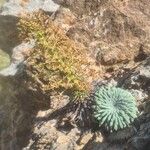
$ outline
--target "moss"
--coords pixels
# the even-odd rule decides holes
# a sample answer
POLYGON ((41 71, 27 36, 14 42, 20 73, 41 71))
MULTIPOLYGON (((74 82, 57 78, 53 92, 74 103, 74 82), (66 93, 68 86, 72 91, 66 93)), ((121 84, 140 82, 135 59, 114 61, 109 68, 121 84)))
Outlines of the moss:
POLYGON ((6 0, 0 0, 0 9, 4 3, 6 0))
POLYGON ((87 51, 80 44, 76 45, 76 43, 67 37, 63 31, 51 20, 51 18, 40 11, 40 12, 32 14, 27 17, 21 19, 18 25, 20 32, 20 38, 29 40, 28 39, 32 38, 36 40, 36 45, 34 49, 30 54, 30 55, 27 59, 27 73, 31 80, 32 80, 31 85, 33 88, 40 89, 44 94, 52 90, 60 89, 61 88, 66 90, 69 89, 73 89, 74 93, 74 99, 84 99, 88 94, 90 90, 90 86, 89 81, 88 83, 86 79, 87 75, 85 69, 88 65, 88 60, 86 59, 87 51))
POLYGON ((10 58, 9 55, 0 49, 0 70, 1 70, 9 66, 10 62, 10 58))

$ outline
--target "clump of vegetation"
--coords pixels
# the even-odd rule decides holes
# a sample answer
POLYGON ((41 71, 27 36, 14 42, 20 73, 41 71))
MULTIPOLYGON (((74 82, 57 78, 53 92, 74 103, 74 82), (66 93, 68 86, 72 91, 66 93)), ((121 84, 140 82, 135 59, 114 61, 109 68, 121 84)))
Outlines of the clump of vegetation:
POLYGON ((36 45, 34 49, 30 54, 30 55, 27 59, 27 74, 32 80, 31 84, 32 88, 39 89, 44 93, 46 93, 52 90, 60 89, 61 88, 66 90, 71 89, 74 99, 84 99, 88 94, 90 90, 90 85, 86 77, 90 75, 86 73, 86 68, 88 67, 89 63, 87 59, 87 53, 86 49, 81 46, 80 44, 76 45, 74 41, 68 38, 65 34, 51 19, 51 18, 40 11, 40 12, 32 14, 27 17, 21 19, 19 23, 19 27, 21 38, 26 39, 31 39, 31 38, 36 40, 36 45))
POLYGON ((112 132, 112 131, 116 131, 120 129, 122 129, 129 126, 134 120, 137 116, 138 110, 136 104, 135 99, 132 95, 132 94, 125 90, 120 88, 114 87, 103 86, 103 87, 98 88, 95 94, 94 103, 95 101, 94 108, 94 115, 100 126, 102 125, 108 130, 112 132))
POLYGON ((10 62, 10 58, 9 55, 0 49, 0 70, 1 70, 9 66, 10 62))

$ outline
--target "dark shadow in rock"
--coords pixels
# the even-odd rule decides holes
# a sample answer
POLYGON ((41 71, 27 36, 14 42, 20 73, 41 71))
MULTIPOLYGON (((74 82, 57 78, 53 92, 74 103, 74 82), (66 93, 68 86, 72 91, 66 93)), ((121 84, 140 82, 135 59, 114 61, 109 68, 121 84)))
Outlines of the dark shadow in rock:
POLYGON ((148 136, 139 137, 141 136, 137 137, 135 137, 128 141, 127 145, 125 150, 149 150, 150 146, 149 148, 150 144, 150 136, 146 135, 148 136))
POLYGON ((149 71, 149 65, 150 57, 149 57, 143 61, 138 65, 135 67, 131 69, 130 68, 126 69, 125 68, 123 73, 118 73, 115 78, 115 79, 118 83, 117 87, 123 87, 127 89, 138 89, 136 90, 142 89, 146 92, 149 93, 150 85, 150 81, 149 74, 145 71, 149 71))
POLYGON ((67 105, 59 109, 54 111, 45 117, 40 118, 36 118, 38 119, 42 121, 42 120, 46 121, 57 118, 61 116, 67 115, 66 114, 70 108, 70 103, 67 104, 67 105))
POLYGON ((149 150, 150 142, 150 115, 145 113, 143 115, 139 116, 137 120, 138 120, 138 126, 140 127, 136 128, 139 130, 137 130, 137 134, 131 137, 127 142, 125 150, 149 150))
POLYGON ((96 141, 98 135, 94 134, 93 136, 82 149, 83 150, 123 150, 124 144, 122 143, 117 142, 119 143, 113 143, 107 142, 104 138, 102 142, 100 142, 96 141))
MULTIPOLYGON (((21 110, 25 113, 23 119, 21 119, 19 124, 20 126, 17 132, 18 139, 18 143, 21 143, 26 146, 29 141, 29 137, 26 133, 30 133, 30 136, 34 136, 31 133, 34 127, 32 126, 35 125, 35 121, 38 125, 38 127, 42 126, 45 123, 53 119, 57 121, 56 126, 57 129, 61 131, 68 132, 73 128, 74 128, 74 124, 72 124, 72 118, 74 118, 81 108, 83 108, 84 103, 81 107, 72 103, 69 103, 63 107, 62 107, 58 109, 52 109, 52 112, 47 115, 48 116, 40 117, 35 117, 38 111, 41 110, 42 98, 38 96, 41 101, 41 102, 40 106, 39 103, 35 100, 37 99, 33 99, 34 95, 30 94, 32 93, 28 91, 25 92, 18 95, 18 99, 21 100, 19 103, 21 110), (32 124, 33 118, 36 120, 34 120, 34 124, 32 124)), ((97 131, 101 132, 103 139, 104 137, 103 142, 96 142, 96 135, 93 136, 84 147, 83 150, 109 150, 109 148, 112 150, 112 149, 119 150, 119 148, 122 150, 124 145, 122 144, 113 144, 109 142, 107 142, 107 133, 105 133, 103 129, 98 128, 94 126, 95 131, 97 131)), ((129 80, 134 74, 135 77, 136 73, 138 76, 138 72, 136 72, 136 67, 135 69, 126 71, 124 75, 123 73, 120 78, 118 78, 120 85, 121 86, 126 85, 124 86, 128 88, 132 85, 131 84, 129 80), (128 80, 129 82, 126 81, 128 80)), ((84 115, 86 113, 88 114, 88 112, 84 111, 81 109, 84 113, 82 118, 85 118, 84 115)), ((139 123, 139 124, 143 123, 143 121, 139 123)), ((140 127, 138 127, 139 131, 140 127)), ((37 140, 36 138, 35 141, 37 140)))
POLYGON ((134 61, 137 62, 145 60, 148 56, 144 51, 143 49, 143 45, 141 45, 139 49, 139 55, 138 53, 137 57, 135 57, 134 61))
POLYGON ((87 106, 89 106, 86 102, 80 103, 69 102, 68 104, 63 107, 53 111, 54 112, 51 112, 44 117, 40 117, 36 118, 36 121, 41 122, 41 124, 47 121, 55 119, 57 120, 56 128, 59 130, 64 131, 66 132, 71 130, 72 128, 77 127, 81 129, 83 132, 83 130, 86 131, 90 129, 91 130, 96 130, 94 129, 98 127, 94 123, 91 111, 92 112, 90 107, 87 106))
POLYGON ((31 133, 33 126, 32 122, 34 117, 37 113, 36 105, 32 96, 25 87, 22 83, 22 80, 23 76, 21 75, 22 76, 8 77, 0 77, 0 113, 1 117, 5 117, 0 121, 0 138, 1 144, 0 142, 0 147, 2 146, 4 150, 10 149, 15 150, 19 150, 28 143, 29 134, 31 133))
POLYGON ((36 106, 33 100, 32 94, 31 96, 28 92, 29 91, 24 91, 23 93, 19 93, 18 97, 17 95, 18 100, 20 100, 19 104, 20 110, 18 110, 22 112, 22 118, 19 118, 17 124, 16 123, 17 127, 17 131, 16 133, 17 139, 17 146, 18 144, 21 148, 27 145, 29 141, 28 142, 29 138, 29 137, 33 129, 33 121, 36 115, 38 110, 37 111, 36 106))
POLYGON ((65 120, 64 122, 63 120, 67 115, 67 113, 71 112, 71 108, 70 110, 71 106, 69 102, 67 105, 61 108, 50 113, 46 116, 44 117, 40 117, 36 118, 36 121, 39 122, 40 126, 46 122, 53 119, 57 119, 58 121, 56 126, 58 127, 55 127, 59 130, 69 131, 73 128, 74 128, 69 121, 65 120))
POLYGON ((142 111, 144 112, 143 114, 138 117, 134 123, 134 127, 137 129, 136 134, 135 134, 132 136, 131 137, 126 144, 126 150, 149 150, 150 142, 150 105, 149 100, 150 96, 149 92, 150 88, 150 78, 149 73, 150 57, 147 57, 146 59, 145 55, 141 54, 143 55, 139 55, 138 61, 141 61, 139 65, 132 69, 124 70, 124 73, 119 73, 121 74, 117 75, 116 80, 118 81, 118 85, 119 87, 123 87, 126 89, 132 89, 140 91, 143 93, 147 94, 146 99, 143 95, 143 99, 142 102, 139 103, 140 107, 143 106, 144 106, 142 111))
POLYGON ((0 49, 2 49, 2 50, 7 52, 10 56, 12 53, 12 49, 19 44, 18 34, 17 27, 17 23, 19 19, 20 18, 18 18, 14 16, 6 15, 7 16, 0 15, 0 49))

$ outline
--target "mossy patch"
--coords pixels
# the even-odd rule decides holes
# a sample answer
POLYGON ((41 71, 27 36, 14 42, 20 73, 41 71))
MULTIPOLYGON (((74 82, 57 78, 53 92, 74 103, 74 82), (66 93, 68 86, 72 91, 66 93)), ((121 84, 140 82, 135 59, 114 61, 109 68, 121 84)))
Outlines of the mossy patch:
POLYGON ((10 62, 10 58, 9 55, 0 49, 0 70, 1 70, 9 66, 10 62))
POLYGON ((64 32, 60 27, 56 25, 52 19, 44 13, 40 11, 40 12, 29 15, 26 17, 21 19, 19 23, 20 37, 27 40, 32 38, 36 40, 36 45, 34 49, 30 54, 30 55, 27 59, 27 73, 31 80, 31 84, 32 88, 41 90, 45 94, 52 90, 61 89, 59 88, 66 90, 71 89, 73 95, 75 99, 84 99, 88 94, 90 90, 91 86, 86 78, 94 74, 94 70, 90 69, 87 71, 88 66, 89 68, 89 61, 87 58, 87 51, 81 44, 77 44, 72 40, 67 37, 64 32))
POLYGON ((0 9, 1 7, 4 3, 6 0, 0 0, 0 9))

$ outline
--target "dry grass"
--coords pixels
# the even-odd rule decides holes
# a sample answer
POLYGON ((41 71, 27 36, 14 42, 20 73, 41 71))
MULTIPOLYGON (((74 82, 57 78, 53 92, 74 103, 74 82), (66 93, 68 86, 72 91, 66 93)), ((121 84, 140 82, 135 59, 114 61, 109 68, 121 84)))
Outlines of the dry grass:
POLYGON ((88 94, 91 89, 90 83, 88 79, 90 79, 94 77, 97 71, 95 67, 93 68, 90 66, 91 64, 90 60, 88 59, 87 50, 79 44, 78 45, 72 40, 68 38, 65 34, 51 19, 51 18, 40 11, 40 12, 33 14, 21 19, 18 25, 20 32, 20 37, 24 39, 28 39, 32 38, 36 40, 36 45, 34 49, 30 54, 30 55, 27 59, 27 73, 32 80, 31 85, 35 88, 40 88, 44 94, 52 90, 60 89, 61 88, 66 90, 71 89, 73 93, 75 99, 84 99, 88 94))

